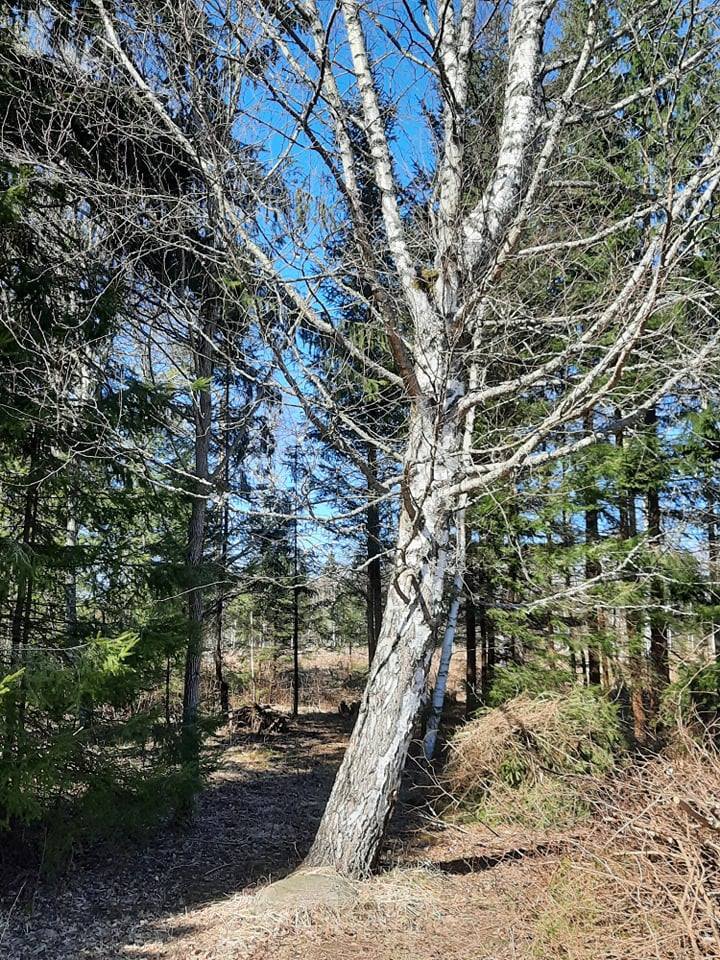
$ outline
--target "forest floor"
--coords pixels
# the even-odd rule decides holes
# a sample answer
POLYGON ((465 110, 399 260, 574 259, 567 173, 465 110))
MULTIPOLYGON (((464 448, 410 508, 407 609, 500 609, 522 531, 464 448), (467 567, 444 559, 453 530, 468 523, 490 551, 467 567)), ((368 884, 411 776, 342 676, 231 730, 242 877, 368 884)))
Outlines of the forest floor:
POLYGON ((259 737, 231 735, 215 744, 221 759, 201 797, 193 824, 183 831, 166 828, 144 845, 88 853, 77 858, 60 881, 29 879, 21 895, 0 914, 0 955, 15 960, 187 960, 295 960, 353 960, 364 956, 387 960, 499 960, 543 956, 535 951, 542 940, 543 904, 573 838, 547 835, 498 833, 481 826, 446 823, 433 816, 421 786, 410 783, 394 820, 380 869, 374 878, 359 885, 357 902, 339 915, 326 910, 319 916, 282 915, 257 908, 253 895, 259 887, 294 870, 308 850, 347 740, 348 728, 337 714, 303 714, 283 733, 259 737))

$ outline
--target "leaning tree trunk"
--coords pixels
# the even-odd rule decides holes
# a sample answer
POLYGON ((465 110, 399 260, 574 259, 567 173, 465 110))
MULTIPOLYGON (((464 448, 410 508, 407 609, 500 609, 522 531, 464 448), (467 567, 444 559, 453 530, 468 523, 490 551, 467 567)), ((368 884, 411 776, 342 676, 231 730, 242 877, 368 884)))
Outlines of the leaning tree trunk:
POLYGON ((395 803, 414 724, 424 698, 432 651, 435 622, 440 602, 447 557, 448 529, 448 505, 440 491, 447 476, 460 433, 457 427, 447 429, 436 439, 434 410, 415 411, 411 424, 394 569, 389 588, 379 641, 353 733, 314 842, 306 861, 307 866, 329 866, 345 876, 363 876, 370 871, 382 841, 384 830, 395 803))
MULTIPOLYGON (((420 281, 405 235, 381 105, 364 34, 358 0, 340 0, 353 74, 356 80, 389 249, 414 327, 411 351, 389 321, 394 359, 413 400, 409 423, 396 554, 379 639, 356 724, 306 865, 329 866, 344 875, 362 876, 371 870, 396 798, 415 721, 424 697, 447 558, 449 493, 471 451, 464 457, 464 423, 457 404, 473 380, 455 348, 470 330, 469 318, 458 316, 461 272, 473 285, 499 248, 521 203, 522 187, 538 128, 538 82, 547 5, 538 0, 516 2, 510 19, 507 81, 496 168, 479 203, 462 223, 463 130, 455 123, 455 109, 462 113, 467 94, 474 16, 466 5, 458 29, 458 49, 451 37, 451 4, 441 16, 445 30, 438 53, 455 92, 445 111, 446 126, 438 196, 436 276, 431 295, 420 281)), ((351 197, 358 196, 353 177, 348 184, 351 197)))

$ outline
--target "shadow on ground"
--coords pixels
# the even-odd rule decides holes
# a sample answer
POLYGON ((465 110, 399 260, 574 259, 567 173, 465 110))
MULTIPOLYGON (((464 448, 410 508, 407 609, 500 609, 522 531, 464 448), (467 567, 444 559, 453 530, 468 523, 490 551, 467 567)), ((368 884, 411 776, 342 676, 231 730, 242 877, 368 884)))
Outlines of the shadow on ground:
MULTIPOLYGON (((293 723, 286 734, 264 737, 242 736, 228 739, 221 764, 199 800, 196 817, 185 831, 166 827, 142 846, 129 846, 124 850, 96 850, 76 860, 62 880, 26 882, 23 899, 5 905, 5 913, 0 912, 0 955, 19 960, 46 958, 53 960, 111 960, 121 957, 150 955, 137 950, 145 942, 156 938, 159 925, 169 917, 241 891, 250 892, 259 882, 284 876, 300 863, 309 849, 345 747, 348 731, 342 720, 331 714, 306 714, 293 723)), ((172 935, 182 936, 180 919, 172 935)))
POLYGON ((544 855, 554 849, 552 844, 540 844, 530 847, 516 847, 491 855, 460 857, 447 860, 434 860, 433 869, 441 873, 460 876, 491 870, 501 864, 531 857, 544 855))
MULTIPOLYGON (((236 906, 225 902, 237 893, 251 893, 257 885, 284 877, 302 862, 313 839, 347 743, 349 727, 336 713, 305 714, 290 723, 287 732, 262 736, 230 736, 215 744, 221 762, 199 799, 195 820, 185 829, 164 828, 142 846, 97 848, 77 858, 64 878, 53 882, 30 878, 23 898, 0 913, 0 956, 21 960, 179 960, 217 956, 225 958, 264 956, 261 942, 253 954, 252 931, 243 943, 216 942, 236 906), (205 953, 201 944, 211 939, 219 953, 205 953)), ((414 753, 379 869, 394 865, 419 837, 435 833, 424 814, 431 778, 414 753)), ((436 864, 451 875, 493 865, 490 858, 478 857, 436 864)))

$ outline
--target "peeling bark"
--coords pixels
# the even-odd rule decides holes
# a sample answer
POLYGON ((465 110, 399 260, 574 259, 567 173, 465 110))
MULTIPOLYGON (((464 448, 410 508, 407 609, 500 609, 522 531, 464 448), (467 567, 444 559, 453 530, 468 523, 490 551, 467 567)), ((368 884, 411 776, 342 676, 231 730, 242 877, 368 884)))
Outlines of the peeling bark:
POLYGON ((395 561, 378 644, 354 730, 306 864, 310 866, 329 866, 347 876, 364 876, 370 871, 379 851, 385 827, 395 805, 403 768, 417 715, 423 701, 447 559, 448 539, 448 505, 442 489, 453 470, 453 463, 460 440, 458 428, 447 427, 435 441, 435 411, 430 405, 415 409, 409 435, 406 474, 395 561))

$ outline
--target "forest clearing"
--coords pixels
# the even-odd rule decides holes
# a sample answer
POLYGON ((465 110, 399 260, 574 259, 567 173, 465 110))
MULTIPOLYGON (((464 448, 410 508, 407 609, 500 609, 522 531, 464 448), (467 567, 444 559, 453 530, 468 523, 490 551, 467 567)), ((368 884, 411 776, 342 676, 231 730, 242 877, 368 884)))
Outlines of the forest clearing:
POLYGON ((454 957, 493 960, 720 960, 720 1, 695 0, 21 0, 0 5, 0 942, 12 960, 110 958, 454 957))
MULTIPOLYGON (((602 798, 594 796, 593 816, 565 824, 495 822, 493 826, 458 813, 415 756, 375 877, 355 884, 349 902, 257 903, 256 893, 297 868, 309 848, 347 742, 349 726, 326 699, 323 711, 308 709, 281 732, 253 734, 236 728, 222 731, 210 745, 216 768, 200 798, 192 827, 179 830, 167 827, 144 843, 82 850, 62 877, 43 878, 34 866, 15 877, 18 887, 4 894, 0 941, 7 957, 65 960, 124 960, 130 958, 229 960, 308 957, 312 960, 343 960, 370 955, 396 960, 551 958, 640 958, 720 955, 714 898, 720 879, 717 857, 720 847, 717 758, 681 751, 676 771, 668 759, 623 771, 602 798), (683 810, 684 801, 700 816, 700 824, 683 810), (680 866, 664 859, 670 851, 682 859, 680 866)), ((340 676, 347 663, 345 656, 334 663, 340 676)), ((318 658, 326 670, 329 657, 318 658)))

